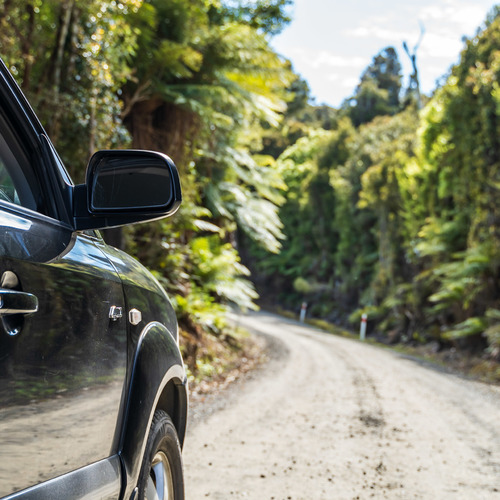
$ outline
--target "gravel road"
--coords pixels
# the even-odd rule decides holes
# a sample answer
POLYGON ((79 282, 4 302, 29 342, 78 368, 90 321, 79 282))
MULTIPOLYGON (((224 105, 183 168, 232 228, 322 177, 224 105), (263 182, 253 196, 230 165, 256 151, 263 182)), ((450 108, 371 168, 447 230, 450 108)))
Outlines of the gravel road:
POLYGON ((256 371, 237 382, 228 390, 193 406, 184 452, 187 500, 212 499, 363 499, 367 498, 400 499, 500 499, 500 387, 489 386, 442 372, 387 350, 326 334, 267 313, 238 317, 241 325, 264 336, 269 346, 269 361, 256 371))

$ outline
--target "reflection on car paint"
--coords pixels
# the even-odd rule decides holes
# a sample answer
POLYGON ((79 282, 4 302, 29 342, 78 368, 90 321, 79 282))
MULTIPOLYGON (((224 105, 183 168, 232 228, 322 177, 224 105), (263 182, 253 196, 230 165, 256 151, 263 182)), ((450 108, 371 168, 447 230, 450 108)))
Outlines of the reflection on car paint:
POLYGON ((51 261, 67 253, 74 241, 72 232, 60 225, 50 221, 45 221, 43 217, 37 218, 33 216, 16 214, 8 211, 3 207, 0 213, 0 256, 9 256, 16 259, 42 263, 51 261))
POLYGON ((0 272, 9 270, 22 278, 19 286, 40 298, 39 312, 19 319, 25 321, 18 336, 10 338, 0 326, 0 449, 9 459, 0 461, 0 496, 4 495, 109 456, 118 439, 114 435, 126 372, 126 324, 124 320, 113 322, 109 320, 109 310, 112 305, 124 306, 121 282, 114 269, 90 238, 78 237, 71 252, 49 264, 19 260, 4 254, 0 259, 0 272), (31 471, 21 475, 11 472, 25 469, 24 463, 32 463, 31 471), (26 440, 30 446, 22 446, 26 440))

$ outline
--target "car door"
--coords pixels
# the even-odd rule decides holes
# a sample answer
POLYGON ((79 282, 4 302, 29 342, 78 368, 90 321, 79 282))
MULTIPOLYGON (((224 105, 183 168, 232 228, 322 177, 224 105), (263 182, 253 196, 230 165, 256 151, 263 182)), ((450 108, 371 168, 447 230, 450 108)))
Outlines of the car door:
POLYGON ((111 264, 96 243, 98 239, 94 233, 76 233, 60 213, 64 212, 61 188, 53 179, 65 177, 65 172, 50 172, 59 169, 57 159, 30 120, 22 104, 12 92, 4 73, 0 82, 0 498, 23 489, 23 494, 14 498, 68 498, 86 494, 93 498, 117 498, 120 488, 120 466, 117 451, 119 439, 117 432, 126 371, 127 341, 125 320, 121 316, 125 304, 120 280, 111 264))

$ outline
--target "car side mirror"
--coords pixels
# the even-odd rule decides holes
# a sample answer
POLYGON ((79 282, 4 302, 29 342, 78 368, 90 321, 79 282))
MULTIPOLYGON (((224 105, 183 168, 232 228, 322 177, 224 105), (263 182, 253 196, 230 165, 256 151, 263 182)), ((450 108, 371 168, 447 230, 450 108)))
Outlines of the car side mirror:
POLYGON ((75 229, 99 229, 161 218, 173 214, 179 207, 181 200, 181 192, 179 176, 175 165, 169 157, 161 153, 141 150, 103 150, 94 154, 88 164, 85 185, 75 186, 74 195, 75 229))

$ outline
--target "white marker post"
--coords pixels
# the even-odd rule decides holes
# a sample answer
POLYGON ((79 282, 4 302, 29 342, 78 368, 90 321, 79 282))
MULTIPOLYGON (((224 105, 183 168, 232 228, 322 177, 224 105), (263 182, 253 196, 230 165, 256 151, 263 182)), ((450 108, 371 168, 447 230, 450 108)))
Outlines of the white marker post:
POLYGON ((366 336, 367 320, 367 314, 365 313, 363 313, 361 318, 360 331, 360 340, 363 341, 364 341, 366 336))
POLYGON ((300 317, 300 322, 304 323, 307 309, 307 302, 303 302, 301 306, 300 317))

